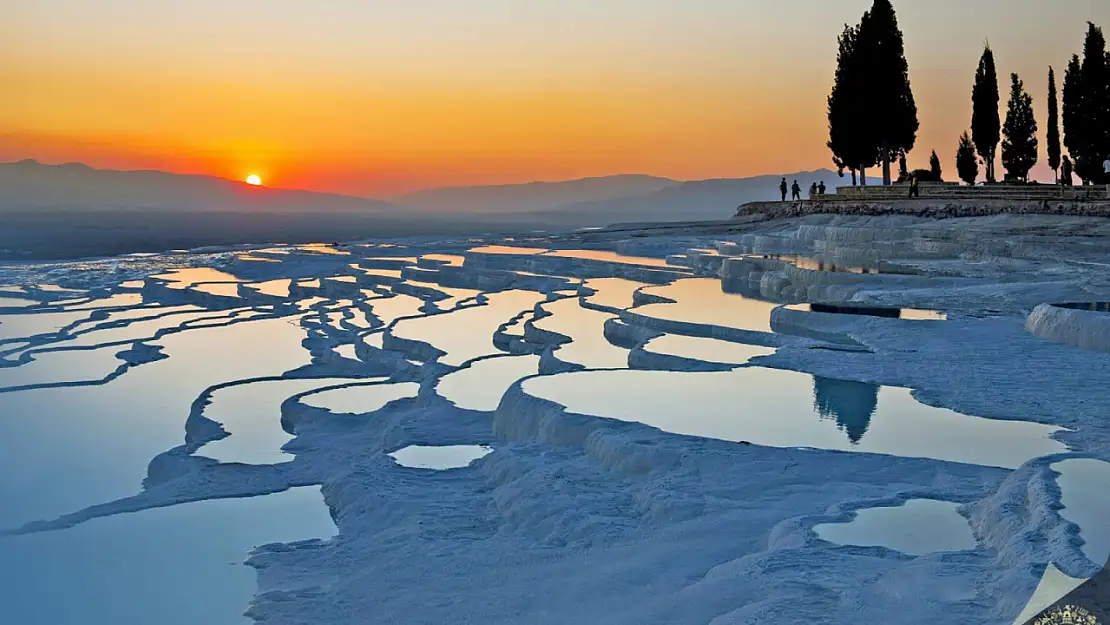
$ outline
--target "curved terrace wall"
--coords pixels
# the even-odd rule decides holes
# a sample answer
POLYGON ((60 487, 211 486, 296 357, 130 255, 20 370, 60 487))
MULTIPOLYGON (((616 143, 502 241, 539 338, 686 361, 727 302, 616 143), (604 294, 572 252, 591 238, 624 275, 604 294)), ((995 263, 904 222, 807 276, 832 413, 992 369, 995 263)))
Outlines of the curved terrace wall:
POLYGON ((1110 351, 1110 312, 1072 308, 1053 304, 1041 304, 1034 309, 1027 319, 1025 329, 1034 336, 1082 348, 1103 351, 1110 351))

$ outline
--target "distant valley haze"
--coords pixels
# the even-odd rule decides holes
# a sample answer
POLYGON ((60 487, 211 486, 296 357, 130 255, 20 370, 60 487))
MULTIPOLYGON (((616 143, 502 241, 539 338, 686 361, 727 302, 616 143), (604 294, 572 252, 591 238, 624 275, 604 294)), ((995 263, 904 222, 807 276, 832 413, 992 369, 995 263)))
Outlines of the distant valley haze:
MULTIPOLYGON (((717 220, 730 218, 740 203, 777 198, 779 174, 747 178, 683 181, 644 175, 621 175, 552 182, 429 189, 382 200, 311 191, 274 188, 214 177, 153 171, 106 171, 75 163, 53 165, 27 160, 0 164, 0 259, 64 258, 137 252, 155 252, 173 248, 241 243, 298 242, 443 234, 564 230, 631 222, 717 220)), ((783 174, 805 187, 823 179, 832 191, 841 179, 830 170, 783 174)))

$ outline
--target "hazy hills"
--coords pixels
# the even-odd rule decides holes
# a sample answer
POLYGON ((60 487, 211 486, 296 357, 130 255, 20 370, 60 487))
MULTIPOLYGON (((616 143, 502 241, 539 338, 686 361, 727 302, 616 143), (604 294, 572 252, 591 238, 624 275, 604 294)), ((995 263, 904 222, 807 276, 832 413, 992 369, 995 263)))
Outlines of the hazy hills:
MULTIPOLYGON (((559 182, 435 189, 409 194, 391 202, 326 193, 251 186, 221 178, 150 171, 115 171, 94 169, 81 164, 47 165, 32 161, 0 164, 0 259, 67 258, 241 243, 336 241, 428 235, 453 235, 572 229, 617 223, 729 219, 740 203, 777 198, 779 175, 683 182, 649 176, 626 175, 559 182)), ((813 181, 825 180, 831 191, 840 179, 830 170, 786 174, 805 188, 813 181)))
POLYGON ((448 187, 415 192, 392 199, 397 203, 426 210, 461 212, 476 214, 528 213, 556 209, 564 205, 586 202, 600 202, 644 195, 682 184, 678 181, 645 175, 615 175, 556 182, 534 182, 521 184, 448 187))
MULTIPOLYGON (((319 192, 251 186, 243 183, 210 176, 182 175, 156 171, 119 171, 95 169, 82 164, 46 165, 31 160, 14 163, 0 163, 0 212, 42 209, 96 211, 110 210, 204 213, 270 213, 300 215, 350 215, 438 219, 447 218, 488 222, 540 222, 574 227, 602 225, 618 221, 661 221, 725 219, 743 202, 777 198, 780 175, 684 182, 644 175, 624 175, 557 182, 539 182, 493 186, 455 187, 419 191, 387 201, 319 192)), ((831 190, 839 180, 833 171, 820 170, 786 175, 806 188, 814 181, 824 180, 831 190)))
MULTIPOLYGON (((737 206, 747 202, 779 199, 778 185, 783 175, 769 175, 737 179, 717 179, 677 183, 653 192, 627 197, 598 201, 587 201, 567 204, 532 214, 532 219, 540 219, 554 223, 578 223, 585 227, 624 222, 707 220, 727 219, 733 215, 737 206)), ((814 171, 787 174, 788 182, 798 181, 806 194, 810 183, 824 181, 828 192, 832 192, 841 180, 834 171, 822 169, 814 171)))
POLYGON ((95 169, 82 164, 48 165, 29 160, 0 164, 0 211, 28 209, 133 210, 208 212, 322 213, 331 214, 405 214, 406 209, 381 201, 326 193, 258 187, 216 177, 196 175, 181 175, 157 171, 120 171, 95 169))

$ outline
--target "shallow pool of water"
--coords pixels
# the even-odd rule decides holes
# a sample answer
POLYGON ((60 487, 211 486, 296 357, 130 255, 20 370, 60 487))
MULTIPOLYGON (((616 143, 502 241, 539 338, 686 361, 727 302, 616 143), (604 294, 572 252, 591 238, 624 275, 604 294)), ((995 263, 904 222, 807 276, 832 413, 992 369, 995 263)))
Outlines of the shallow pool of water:
MULTIPOLYGON (((98 299, 85 303, 67 306, 66 311, 72 311, 87 310, 101 308, 110 308, 140 306, 143 302, 143 296, 138 293, 117 293, 106 298, 98 299)), ((143 282, 139 282, 140 288, 143 282)))
POLYGON ((220 389, 212 395, 211 402, 204 410, 204 416, 222 425, 231 436, 204 445, 196 454, 225 462, 233 462, 249 464, 273 464, 290 460, 293 456, 280 450, 282 446, 292 438, 281 426, 281 405, 287 398, 312 389, 347 383, 353 380, 344 378, 326 378, 322 379, 290 379, 274 381, 262 381, 220 389))
POLYGON ((193 286, 194 290, 204 293, 224 297, 239 297, 237 283, 203 283, 193 286))
POLYGON ((562 361, 581 365, 590 369, 623 368, 628 366, 628 350, 612 345, 604 338, 603 329, 606 321, 615 318, 614 314, 600 312, 580 306, 578 298, 574 297, 543 304, 543 308, 553 314, 533 322, 535 327, 570 337, 572 342, 560 345, 554 355, 562 361))
POLYGON ((124 347, 117 346, 92 350, 45 352, 35 354, 31 362, 15 367, 0 367, 0 389, 33 385, 58 384, 99 381, 109 375, 125 362, 115 357, 124 347))
POLYGON ((421 299, 408 295, 401 294, 390 297, 375 299, 370 302, 371 314, 386 326, 400 318, 421 315, 420 309, 423 304, 421 299))
POLYGON ((603 262, 635 265, 642 266, 675 269, 685 269, 670 265, 665 259, 657 258, 625 255, 606 250, 592 250, 574 249, 572 250, 557 250, 549 252, 545 255, 566 258, 573 258, 603 262))
MULTIPOLYGON (((434 282, 427 282, 411 280, 405 283, 422 288, 435 290, 445 294, 457 301, 472 298, 483 292, 475 289, 451 287, 447 287, 434 282)), ((442 305, 443 301, 437 302, 437 305, 442 305)))
POLYGON ((169 281, 169 288, 182 289, 199 283, 214 282, 242 282, 240 278, 229 273, 209 267, 200 267, 198 268, 189 268, 177 269, 164 274, 159 274, 151 277, 169 281))
POLYGON ((67 530, 0 538, 0 599, 5 623, 24 625, 250 625, 253 621, 242 615, 256 591, 256 572, 242 563, 256 545, 331 537, 336 532, 318 487, 307 487, 255 498, 205 501, 96 519, 67 530))
POLYGON ((289 297, 290 293, 291 279, 279 279, 271 280, 255 284, 249 285, 249 287, 254 289, 263 294, 283 298, 289 297))
POLYGON ((91 313, 87 311, 71 312, 36 313, 20 314, 0 314, 0 339, 9 339, 28 338, 36 335, 47 334, 52 334, 69 325, 88 318, 91 313))
POLYGON ((376 276, 389 278, 398 280, 402 277, 402 270, 381 269, 371 268, 361 268, 357 269, 369 276, 376 276))
POLYGON ((669 355, 715 363, 732 364, 743 364, 756 357, 773 354, 776 350, 772 348, 730 342, 711 338, 691 337, 667 334, 651 340, 643 347, 646 351, 659 354, 669 355))
POLYGON ((596 291, 593 295, 586 296, 586 301, 598 305, 621 309, 631 308, 633 304, 633 294, 638 288, 645 286, 643 283, 619 278, 599 278, 587 280, 584 285, 596 291))
POLYGON ((490 447, 483 445, 455 445, 453 446, 410 446, 389 454, 398 465, 405 467, 438 470, 445 470, 465 467, 494 451, 490 447))
POLYGON ((645 289, 644 292, 672 299, 676 303, 651 304, 635 308, 636 313, 655 318, 771 333, 770 314, 777 304, 749 298, 742 295, 723 292, 719 279, 705 278, 681 279, 670 285, 645 289))
POLYGON ((1058 428, 1033 423, 977 418, 916 402, 908 389, 821 378, 790 371, 748 367, 727 372, 693 373, 646 371, 580 372, 528 379, 523 386, 524 392, 565 405, 570 412, 643 423, 667 432, 777 447, 805 447, 926 458, 1015 469, 1029 459, 1066 451, 1066 446, 1050 437, 1058 428))
POLYGON ((538 372, 539 356, 525 355, 488 358, 474 363, 468 367, 443 377, 437 387, 437 393, 461 408, 482 411, 495 411, 505 391, 518 380, 538 372))
POLYGON ((39 301, 20 298, 0 297, 0 308, 7 308, 5 307, 18 308, 32 306, 39 303, 39 301))
POLYGON ((465 259, 463 256, 450 254, 425 254, 419 258, 440 262, 447 266, 463 266, 465 259))
POLYGON ((358 360, 356 350, 356 346, 353 344, 343 344, 345 345, 340 345, 334 348, 335 353, 344 358, 352 360, 358 360))
POLYGON ((416 396, 419 390, 419 383, 390 383, 364 384, 317 392, 304 396, 300 401, 306 405, 324 409, 336 414, 362 414, 377 411, 392 401, 416 396))
POLYGON ((223 323, 231 319, 234 312, 246 312, 244 308, 224 311, 207 311, 201 312, 177 311, 161 316, 144 319, 137 319, 123 326, 99 329, 84 333, 67 340, 55 344, 59 346, 71 347, 99 345, 124 341, 150 340, 161 331, 180 327, 187 323, 194 324, 206 321, 217 323, 223 323))
POLYGON ((298 251, 303 251, 325 255, 350 255, 350 252, 336 248, 335 246, 327 244, 309 244, 307 245, 296 246, 294 249, 298 251))
POLYGON ((311 357, 300 345, 304 330, 281 320, 258 320, 230 327, 202 329, 165 337, 159 343, 170 358, 136 367, 106 385, 0 393, 0 476, 0 530, 33 521, 53 518, 97 504, 136 494, 152 457, 184 443, 184 426, 192 402, 209 386, 233 380, 278 375, 309 363, 311 357))
POLYGON ((516 246, 496 245, 486 245, 469 249, 470 253, 484 254, 499 254, 530 255, 541 254, 550 251, 546 248, 520 247, 516 246))
POLYGON ((447 354, 438 361, 444 364, 457 366, 477 357, 499 353, 491 339, 497 328, 523 311, 529 310, 544 297, 536 292, 514 290, 490 294, 487 305, 476 306, 424 318, 401 320, 393 327, 392 333, 397 336, 429 343, 447 354))
POLYGON ((815 525, 814 530, 822 540, 842 545, 867 546, 879 546, 915 556, 939 552, 950 552, 974 549, 977 544, 967 519, 958 512, 958 503, 927 499, 913 499, 898 507, 880 507, 858 510, 853 520, 846 523, 815 525))
POLYGON ((1068 459, 1052 465, 1052 469, 1060 474, 1056 480, 1062 492, 1061 503, 1065 506, 1060 512, 1060 516, 1080 527, 1080 536, 1084 541, 1083 551, 1087 558, 1096 564, 1103 565, 1110 559, 1110 463, 1092 459, 1068 459))

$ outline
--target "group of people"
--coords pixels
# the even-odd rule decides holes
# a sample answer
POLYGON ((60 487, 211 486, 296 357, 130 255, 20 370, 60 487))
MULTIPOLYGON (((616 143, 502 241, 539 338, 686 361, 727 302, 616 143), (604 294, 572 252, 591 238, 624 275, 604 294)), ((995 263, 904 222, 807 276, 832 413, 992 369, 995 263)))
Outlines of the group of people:
MULTIPOLYGON (((1062 186, 1069 187, 1073 186, 1073 165, 1068 156, 1064 155, 1062 159, 1060 173, 1059 182, 1062 186)), ((1107 195, 1110 199, 1110 156, 1109 154, 1103 163, 1104 175, 1104 182, 1106 186, 1107 195)))
MULTIPOLYGON (((786 201, 788 190, 790 191, 792 201, 801 201, 801 188, 796 179, 789 188, 785 176, 781 181, 779 186, 782 202, 786 201)), ((823 180, 820 183, 816 182, 812 183, 809 189, 809 198, 812 199, 816 197, 825 195, 826 191, 826 186, 823 180)))
MULTIPOLYGON (((787 201, 788 190, 791 195, 791 201, 800 201, 802 189, 796 179, 789 187, 785 176, 781 181, 779 186, 782 202, 787 201)), ((1066 154, 1062 159, 1060 181, 1061 186, 1069 187, 1073 185, 1073 165, 1066 154)), ((809 200, 825 195, 826 191, 825 182, 813 182, 809 189, 809 200)), ((909 183, 909 198, 920 197, 919 182, 916 176, 911 176, 909 183)), ((1103 164, 1107 195, 1110 199, 1110 154, 1103 164)))

